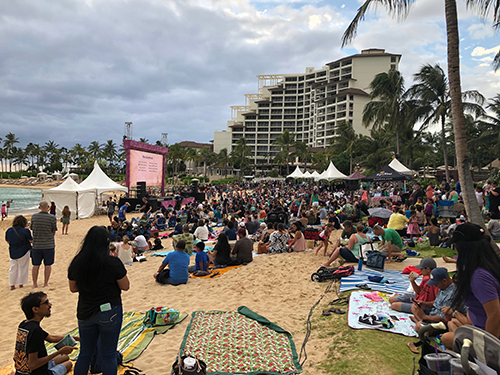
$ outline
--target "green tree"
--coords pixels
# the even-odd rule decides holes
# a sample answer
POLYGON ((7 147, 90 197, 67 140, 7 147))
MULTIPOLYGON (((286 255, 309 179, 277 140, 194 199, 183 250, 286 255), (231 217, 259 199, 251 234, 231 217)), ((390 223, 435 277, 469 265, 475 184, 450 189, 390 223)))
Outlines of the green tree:
MULTIPOLYGON (((455 139, 455 148, 457 157, 459 177, 461 184, 465 207, 471 221, 485 227, 484 221, 478 206, 470 170, 470 162, 467 147, 464 110, 463 109, 460 70, 460 60, 458 20, 456 0, 445 0, 445 16, 447 32, 448 77, 450 87, 451 107, 455 139)), ((387 8, 390 13, 404 18, 408 13, 413 0, 366 0, 359 9, 355 17, 346 30, 342 38, 342 46, 344 46, 355 37, 358 25, 364 18, 371 5, 381 4, 387 8)), ((467 5, 475 8, 484 15, 493 10, 493 22, 497 27, 500 20, 500 0, 467 0, 467 5)))
MULTIPOLYGON (((451 114, 451 101, 448 80, 445 73, 438 64, 434 65, 427 64, 422 67, 419 72, 414 75, 415 83, 408 91, 407 95, 415 99, 419 100, 424 117, 423 122, 425 126, 435 123, 441 123, 441 133, 442 151, 444 156, 448 156, 445 127, 446 120, 451 114)), ((482 105, 484 102, 484 97, 477 91, 473 90, 462 93, 464 110, 468 112, 474 113, 478 116, 485 114, 482 105), (469 99, 475 101, 476 103, 466 101, 469 99)), ((450 181, 449 173, 448 158, 444 157, 446 180, 450 181)))
POLYGON ((218 158, 219 162, 223 165, 224 169, 224 177, 227 178, 227 170, 229 166, 230 160, 230 156, 228 152, 227 148, 224 148, 219 151, 218 158))
POLYGON ((293 154, 293 156, 299 157, 299 161, 303 163, 304 167, 310 162, 312 161, 313 155, 311 149, 306 143, 301 141, 297 141, 296 143, 295 141, 295 150, 293 154))
POLYGON ((177 173, 180 167, 180 163, 185 160, 186 156, 186 153, 182 146, 178 143, 175 144, 171 146, 170 145, 169 151, 167 157, 167 159, 172 166, 174 177, 177 177, 177 173))
POLYGON ((356 134, 352 124, 346 121, 341 121, 336 127, 335 132, 335 136, 331 140, 331 147, 334 157, 344 153, 348 156, 349 160, 349 176, 353 171, 353 157, 359 146, 360 136, 356 134))
POLYGON ((243 175, 245 170, 247 169, 250 163, 249 158, 252 154, 252 149, 248 146, 245 137, 239 138, 235 147, 232 153, 231 152, 231 157, 234 162, 233 162, 240 170, 240 174, 243 175))
POLYGON ((12 172, 12 165, 14 154, 13 149, 14 151, 15 144, 19 143, 19 139, 16 137, 14 133, 10 132, 6 135, 4 142, 5 156, 5 157, 9 159, 9 172, 12 172))
POLYGON ((286 172, 288 176, 290 174, 289 170, 289 166, 290 158, 292 157, 290 149, 296 146, 297 142, 295 140, 295 134, 286 129, 282 134, 278 136, 278 137, 273 144, 282 150, 276 155, 275 160, 286 161, 286 172))
POLYGON ((101 158, 102 154, 102 147, 99 143, 98 141, 92 141, 89 145, 87 149, 90 159, 88 165, 85 166, 87 167, 91 167, 94 163, 94 162, 99 160, 101 158))
POLYGON ((74 161, 78 166, 79 168, 83 168, 87 161, 88 152, 86 150, 80 143, 76 143, 70 150, 70 152, 74 161))
POLYGON ((102 148, 102 152, 103 156, 107 161, 108 167, 108 173, 111 173, 112 170, 114 170, 115 161, 116 161, 118 156, 117 147, 115 143, 111 139, 106 141, 102 148))

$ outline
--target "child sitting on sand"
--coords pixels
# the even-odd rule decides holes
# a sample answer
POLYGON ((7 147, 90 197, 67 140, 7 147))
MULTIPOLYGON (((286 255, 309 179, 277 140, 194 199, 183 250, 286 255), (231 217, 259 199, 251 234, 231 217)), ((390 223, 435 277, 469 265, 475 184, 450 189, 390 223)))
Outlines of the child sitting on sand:
POLYGON ((195 276, 205 276, 209 274, 208 270, 209 256, 204 252, 205 244, 200 241, 195 246, 193 250, 196 252, 195 261, 195 266, 189 266, 188 271, 192 273, 195 276))
POLYGON ((109 251, 110 251, 109 255, 116 257, 118 256, 117 251, 117 249, 115 245, 114 244, 110 244, 109 247, 109 251))
POLYGON ((154 232, 153 234, 153 238, 154 244, 152 248, 152 250, 160 250, 164 248, 162 244, 162 242, 160 238, 159 239, 159 234, 158 232, 154 232))

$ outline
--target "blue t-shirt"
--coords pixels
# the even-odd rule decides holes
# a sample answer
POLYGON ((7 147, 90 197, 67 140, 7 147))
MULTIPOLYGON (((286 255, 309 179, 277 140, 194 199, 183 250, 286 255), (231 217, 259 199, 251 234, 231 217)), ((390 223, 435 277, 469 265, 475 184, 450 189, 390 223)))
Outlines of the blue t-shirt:
POLYGON ((170 272, 169 277, 170 281, 175 284, 186 283, 189 277, 188 267, 190 262, 190 256, 183 251, 174 250, 176 251, 169 252, 165 258, 162 263, 165 265, 169 265, 170 272))
POLYGON ((5 233, 5 239, 9 244, 9 255, 11 259, 19 259, 25 255, 31 248, 31 244, 28 242, 33 240, 33 238, 30 230, 26 228, 18 227, 10 227, 5 233))
POLYGON ((118 217, 120 218, 124 218, 125 216, 125 211, 126 213, 128 206, 126 205, 122 205, 124 206, 121 206, 119 210, 119 214, 118 217))
POLYGON ((202 271, 206 271, 208 270, 207 266, 209 259, 208 255, 203 251, 199 251, 196 253, 195 262, 195 271, 199 271, 198 270, 202 271), (204 268, 200 269, 199 267, 199 262, 201 262, 203 263, 202 267, 204 268))

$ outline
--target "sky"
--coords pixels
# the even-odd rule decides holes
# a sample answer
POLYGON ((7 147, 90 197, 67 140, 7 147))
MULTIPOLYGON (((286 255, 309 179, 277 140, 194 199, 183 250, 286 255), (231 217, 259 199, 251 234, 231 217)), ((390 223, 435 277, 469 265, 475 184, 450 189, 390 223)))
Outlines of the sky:
MULTIPOLYGON (((367 48, 381 48, 391 53, 403 54, 399 69, 403 74, 408 88, 412 83, 412 77, 423 64, 440 64, 446 71, 446 40, 443 0, 416 0, 406 20, 399 20, 388 15, 384 8, 373 9, 360 25, 357 36, 350 45, 341 49, 341 37, 362 2, 357 0, 344 1, 296 0, 18 0, 0 2, 0 137, 13 131, 23 147, 30 142, 41 144, 51 140, 62 146, 72 147, 76 142, 86 146, 94 140, 104 144, 109 138, 120 144, 125 131, 125 122, 132 122, 132 139, 146 138, 152 143, 162 138, 161 133, 168 133, 168 144, 184 141, 209 142, 215 131, 225 130, 231 115, 230 105, 245 105, 244 93, 258 93, 257 74, 304 73, 306 67, 320 68, 327 63, 367 48)), ((491 15, 483 19, 465 8, 465 0, 458 0, 461 44, 462 90, 477 89, 488 99, 500 92, 500 73, 493 73, 491 61, 500 48, 500 40, 492 28, 491 15)))

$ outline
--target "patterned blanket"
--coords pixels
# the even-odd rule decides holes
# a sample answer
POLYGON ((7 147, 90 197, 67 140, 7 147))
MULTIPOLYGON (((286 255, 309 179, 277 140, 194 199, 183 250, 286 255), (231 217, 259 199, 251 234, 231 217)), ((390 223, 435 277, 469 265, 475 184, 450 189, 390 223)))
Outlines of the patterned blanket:
POLYGON ((181 348, 181 354, 195 356, 207 363, 207 374, 215 375, 240 374, 295 374, 302 371, 291 335, 275 324, 243 306, 236 311, 198 311, 193 313, 191 322, 187 329, 181 348))

